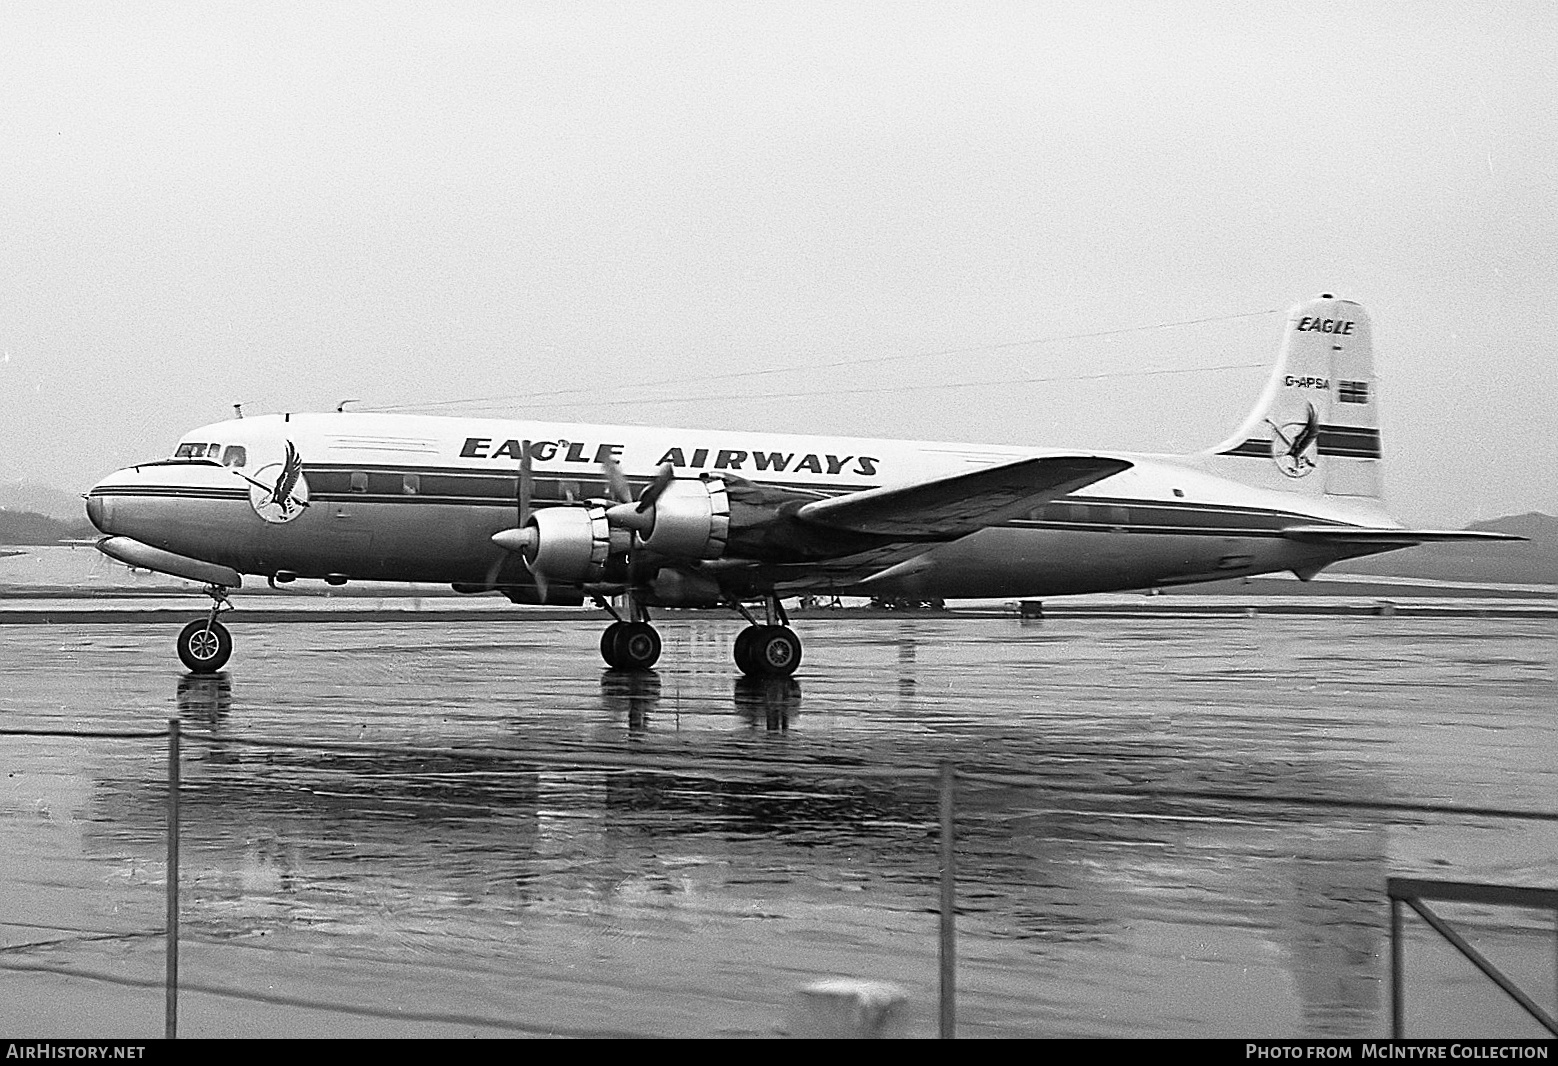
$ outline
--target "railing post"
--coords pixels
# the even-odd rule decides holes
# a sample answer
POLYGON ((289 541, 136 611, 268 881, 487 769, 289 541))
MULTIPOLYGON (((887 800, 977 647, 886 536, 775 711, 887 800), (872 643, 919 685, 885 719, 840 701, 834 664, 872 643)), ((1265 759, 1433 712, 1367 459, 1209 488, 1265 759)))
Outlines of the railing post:
POLYGON ((168 800, 167 825, 166 904, 165 1039, 175 1039, 177 1035, 179 884, 179 851, 180 721, 171 717, 168 724, 168 800))
POLYGON ((1390 933, 1391 941, 1391 1039, 1398 1040, 1402 1038, 1404 1008, 1403 999, 1403 955, 1401 919, 1401 902, 1392 894, 1390 899, 1391 911, 1390 933))
POLYGON ((955 881, 954 848, 954 767, 949 761, 942 764, 940 775, 940 831, 941 853, 940 894, 940 1020, 939 1037, 945 1039, 955 1038, 955 881))

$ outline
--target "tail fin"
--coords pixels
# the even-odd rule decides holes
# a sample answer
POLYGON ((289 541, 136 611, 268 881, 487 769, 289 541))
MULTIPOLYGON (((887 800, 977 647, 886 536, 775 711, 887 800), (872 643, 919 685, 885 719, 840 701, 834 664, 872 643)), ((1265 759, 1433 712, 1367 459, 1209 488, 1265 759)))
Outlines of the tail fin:
POLYGON ((1255 486, 1307 495, 1361 498, 1359 502, 1380 499, 1380 449, 1370 323, 1362 305, 1326 294, 1296 306, 1288 314, 1280 357, 1263 394, 1240 428, 1224 442, 1196 456, 1204 466, 1225 477, 1255 486))

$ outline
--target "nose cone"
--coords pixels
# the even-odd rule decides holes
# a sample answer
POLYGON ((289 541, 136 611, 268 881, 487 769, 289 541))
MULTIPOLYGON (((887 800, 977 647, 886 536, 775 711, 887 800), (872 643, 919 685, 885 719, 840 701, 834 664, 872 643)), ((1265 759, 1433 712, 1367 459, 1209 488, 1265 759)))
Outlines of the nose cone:
POLYGON ((86 510, 87 516, 92 525, 102 532, 109 535, 112 531, 108 524, 108 515, 109 509, 107 499, 98 492, 99 486, 95 486, 86 501, 86 510))

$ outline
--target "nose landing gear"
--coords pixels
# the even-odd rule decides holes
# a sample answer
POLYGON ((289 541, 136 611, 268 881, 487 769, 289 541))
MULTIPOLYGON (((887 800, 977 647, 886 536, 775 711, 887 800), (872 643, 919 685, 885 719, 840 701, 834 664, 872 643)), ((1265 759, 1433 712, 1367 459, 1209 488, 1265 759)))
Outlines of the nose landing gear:
POLYGON ((220 670, 228 661, 232 653, 233 643, 229 630, 216 619, 220 611, 232 609, 225 586, 211 585, 204 590, 213 600, 213 605, 207 617, 190 622, 180 633, 176 645, 179 658, 192 673, 207 674, 220 670))

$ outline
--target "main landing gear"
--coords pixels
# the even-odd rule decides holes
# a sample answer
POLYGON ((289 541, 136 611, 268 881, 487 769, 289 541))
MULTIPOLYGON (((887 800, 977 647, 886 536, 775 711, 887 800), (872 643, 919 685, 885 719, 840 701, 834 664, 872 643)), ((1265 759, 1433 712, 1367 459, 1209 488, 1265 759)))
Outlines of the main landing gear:
MULTIPOLYGON (((802 646, 777 595, 769 594, 765 601, 765 622, 759 622, 739 600, 728 601, 750 624, 736 636, 733 650, 735 663, 744 674, 754 677, 790 677, 802 660, 802 646)), ((628 594, 627 620, 601 596, 595 601, 616 619, 602 634, 600 644, 601 656, 610 668, 628 670, 648 670, 658 661, 662 646, 661 638, 649 619, 647 610, 634 595, 628 594)))
POLYGON ((229 630, 216 619, 220 611, 233 609, 228 599, 226 586, 211 585, 204 590, 213 600, 213 605, 206 619, 192 621, 181 632, 177 640, 177 651, 180 659, 191 672, 198 674, 214 673, 226 664, 232 653, 233 643, 229 630))
POLYGON ((733 651, 735 663, 744 674, 754 677, 787 677, 793 674, 801 662, 802 650, 800 639, 789 626, 789 619, 778 596, 770 592, 765 599, 765 622, 761 623, 738 601, 731 601, 731 605, 750 623, 736 638, 733 651))
POLYGON ((646 609, 631 593, 628 597, 629 620, 623 619, 606 599, 597 598, 597 602, 616 619, 603 633, 600 642, 601 654, 607 665, 615 669, 634 670, 648 670, 658 661, 662 647, 661 637, 651 623, 646 609))

